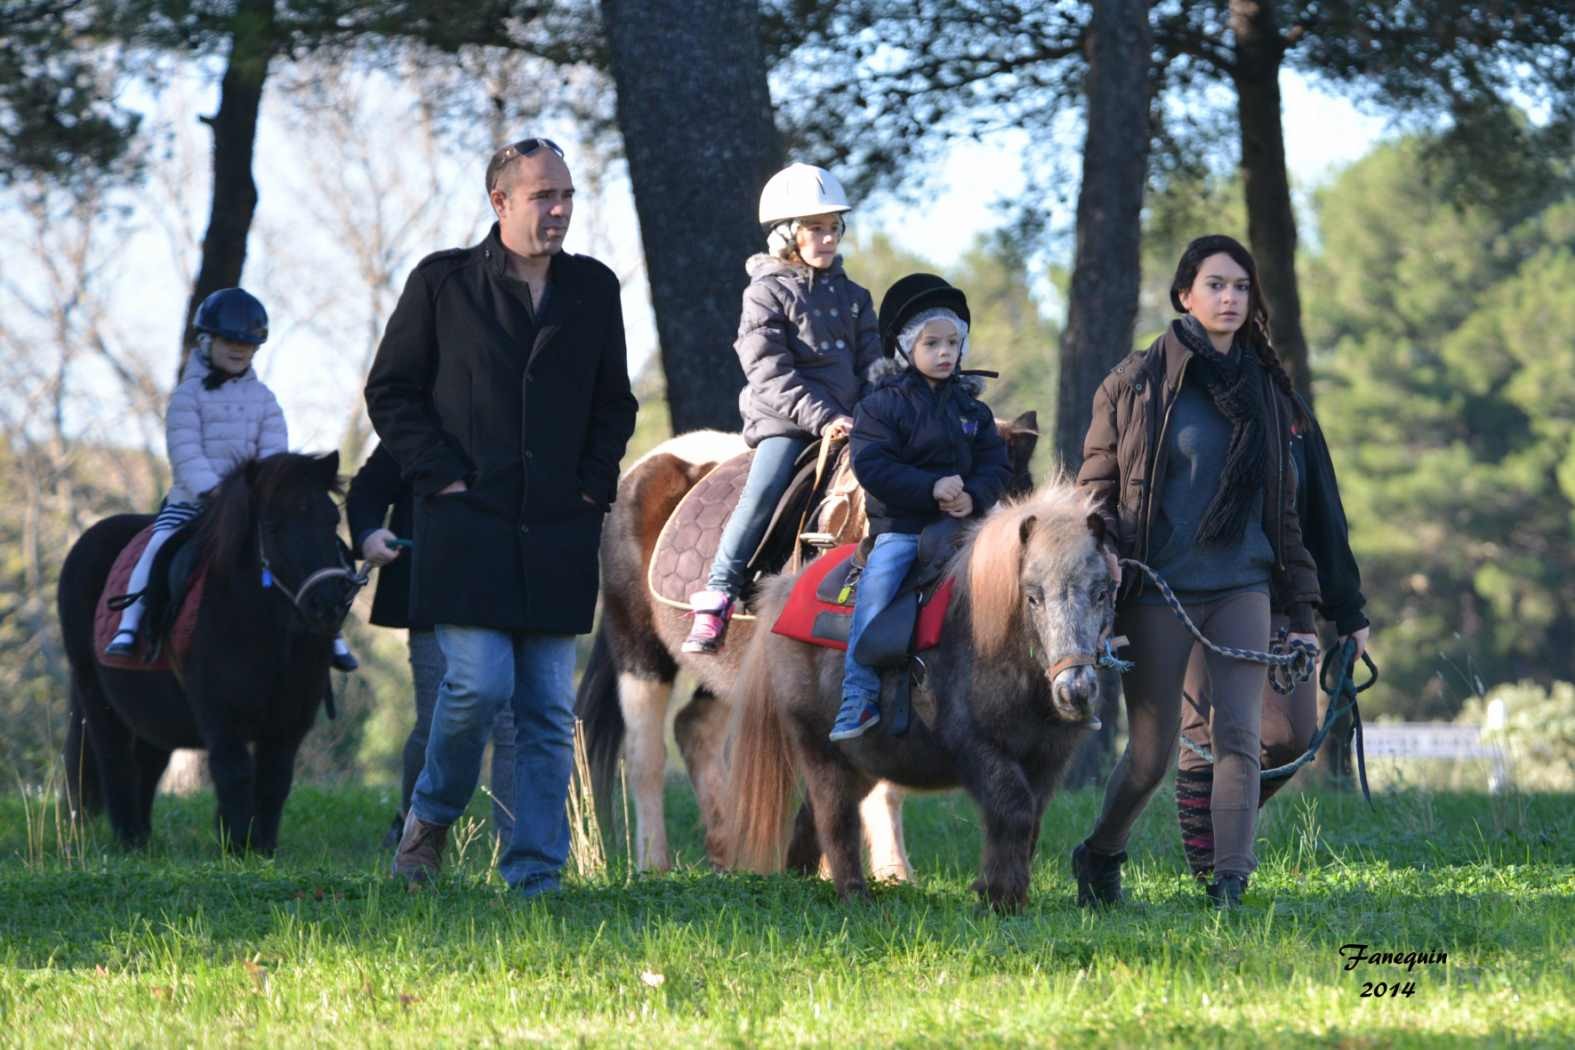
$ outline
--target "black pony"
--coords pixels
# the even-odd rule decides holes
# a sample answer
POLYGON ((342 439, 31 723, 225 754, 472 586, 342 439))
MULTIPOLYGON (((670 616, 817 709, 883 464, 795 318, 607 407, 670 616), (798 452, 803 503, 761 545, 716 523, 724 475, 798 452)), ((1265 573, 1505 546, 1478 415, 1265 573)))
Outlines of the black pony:
POLYGON ((147 843, 155 788, 174 748, 206 748, 218 799, 218 830, 222 847, 272 853, 277 844, 281 812, 292 782, 295 755, 327 692, 332 642, 360 585, 338 535, 338 454, 319 457, 282 453, 237 467, 214 492, 192 540, 208 567, 205 591, 189 654, 177 672, 124 670, 99 665, 93 634, 95 606, 118 553, 152 518, 146 515, 119 515, 97 522, 80 537, 66 557, 58 583, 58 611, 71 672, 71 712, 65 757, 70 800, 77 811, 106 807, 117 840, 132 848, 147 843))

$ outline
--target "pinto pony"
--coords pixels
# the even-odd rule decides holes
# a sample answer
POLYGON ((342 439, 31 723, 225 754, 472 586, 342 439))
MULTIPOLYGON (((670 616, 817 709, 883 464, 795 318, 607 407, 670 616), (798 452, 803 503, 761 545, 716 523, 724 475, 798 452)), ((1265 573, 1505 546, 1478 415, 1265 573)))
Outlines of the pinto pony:
POLYGON ((296 753, 327 693, 332 642, 360 585, 338 534, 338 453, 320 457, 281 453, 237 467, 216 489, 190 543, 196 544, 208 572, 189 653, 173 672, 119 669, 100 664, 93 636, 94 611, 116 558, 127 543, 153 520, 150 516, 123 514, 98 521, 75 542, 61 567, 57 604, 71 676, 70 715, 65 758, 71 804, 82 811, 105 807, 118 842, 139 847, 149 839, 154 792, 174 748, 206 748, 218 800, 218 828, 222 847, 272 853, 277 845, 281 812, 292 782, 296 753))
MULTIPOLYGON (((680 652, 690 625, 687 612, 655 598, 647 584, 651 560, 661 530, 684 496, 720 463, 746 450, 740 435, 698 430, 667 440, 632 464, 620 479, 616 501, 604 528, 601 549, 602 618, 576 700, 576 713, 583 722, 595 796, 605 804, 617 782, 617 760, 622 752, 634 805, 636 862, 641 869, 667 869, 671 863, 665 826, 666 717, 680 666, 698 681, 694 697, 675 717, 674 734, 698 798, 710 859, 722 860, 717 834, 730 803, 723 800, 723 746, 729 718, 728 699, 749 639, 772 620, 734 616, 724 647, 715 655, 697 656, 680 652)), ((866 804, 872 851, 883 877, 906 878, 911 874, 901 847, 900 796, 881 787, 866 804)), ((1028 412, 1009 422, 997 420, 1014 471, 1007 492, 1020 493, 1033 488, 1028 466, 1038 438, 1036 413, 1028 412)), ((862 491, 855 489, 852 501, 828 528, 839 544, 858 540, 865 530, 862 491)))
MULTIPOLYGON (((762 873, 792 867, 808 873, 824 854, 838 892, 845 898, 868 892, 860 856, 860 804, 881 780, 925 791, 963 787, 982 810, 984 837, 981 876, 974 888, 997 910, 1019 910, 1027 901, 1030 862, 1044 811, 1061 773, 1099 708, 1095 661, 1113 627, 1117 565, 1101 519, 1084 496, 1059 479, 1028 496, 1000 506, 969 530, 948 571, 958 581, 939 647, 923 653, 924 680, 912 691, 916 717, 907 735, 892 738, 875 732, 840 744, 827 740, 841 699, 843 654, 762 631, 751 639, 736 685, 724 852, 729 866, 762 873), (796 784, 802 778, 807 799, 790 845, 789 809, 796 784)), ((795 579, 779 576, 764 587, 763 619, 782 607, 795 579)))

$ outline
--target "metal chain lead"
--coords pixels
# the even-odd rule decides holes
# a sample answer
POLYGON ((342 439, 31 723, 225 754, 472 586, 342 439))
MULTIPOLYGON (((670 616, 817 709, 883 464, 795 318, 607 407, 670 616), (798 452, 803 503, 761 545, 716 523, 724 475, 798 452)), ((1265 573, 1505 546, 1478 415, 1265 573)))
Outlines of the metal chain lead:
POLYGON ((1311 679, 1317 668, 1317 650, 1303 643, 1294 642, 1285 648, 1278 648, 1278 641, 1266 652, 1221 645, 1206 638, 1189 617, 1181 603, 1169 586, 1157 572, 1143 562, 1129 558, 1121 558, 1120 565, 1137 568, 1152 580, 1169 607, 1199 643, 1212 652, 1229 658, 1267 665, 1270 686, 1278 693, 1289 694, 1301 683, 1311 679))

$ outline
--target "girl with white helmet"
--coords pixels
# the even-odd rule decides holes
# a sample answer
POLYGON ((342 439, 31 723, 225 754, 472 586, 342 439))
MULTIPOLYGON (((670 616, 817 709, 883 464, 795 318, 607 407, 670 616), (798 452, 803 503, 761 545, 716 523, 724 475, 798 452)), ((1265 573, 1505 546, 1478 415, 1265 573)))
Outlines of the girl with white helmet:
POLYGON ((748 382, 739 399, 746 443, 756 451, 742 495, 726 526, 705 590, 690 597, 694 623, 682 649, 689 653, 714 653, 720 648, 734 604, 746 582, 747 563, 763 537, 775 505, 792 478, 797 457, 815 439, 845 439, 852 426, 853 409, 867 385, 866 370, 882 358, 876 314, 870 292, 847 277, 837 250, 845 228, 843 216, 851 207, 838 180, 826 170, 806 164, 793 164, 772 176, 761 193, 759 219, 767 238, 768 253, 753 255, 745 265, 751 280, 745 291, 736 348, 748 382))

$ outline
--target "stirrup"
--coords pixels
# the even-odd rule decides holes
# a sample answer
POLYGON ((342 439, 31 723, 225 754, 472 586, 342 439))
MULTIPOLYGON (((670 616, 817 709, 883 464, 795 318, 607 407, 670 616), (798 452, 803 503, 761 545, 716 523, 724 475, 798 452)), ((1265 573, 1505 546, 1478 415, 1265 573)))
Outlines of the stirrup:
POLYGON ((131 656, 135 654, 137 634, 135 630, 122 628, 117 630, 111 640, 105 647, 104 654, 112 656, 131 656))

